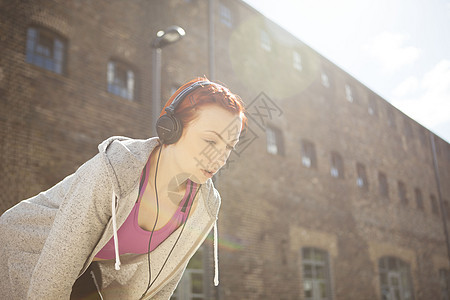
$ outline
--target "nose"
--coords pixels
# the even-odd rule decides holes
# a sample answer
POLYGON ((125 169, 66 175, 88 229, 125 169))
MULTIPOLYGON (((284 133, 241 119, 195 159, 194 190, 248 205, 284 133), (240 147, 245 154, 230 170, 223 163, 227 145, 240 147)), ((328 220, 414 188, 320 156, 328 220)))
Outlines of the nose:
POLYGON ((221 168, 226 164, 227 160, 231 153, 231 150, 230 150, 226 148, 224 149, 226 150, 222 150, 220 154, 220 156, 219 154, 216 161, 213 165, 214 170, 218 170, 217 171, 221 168))

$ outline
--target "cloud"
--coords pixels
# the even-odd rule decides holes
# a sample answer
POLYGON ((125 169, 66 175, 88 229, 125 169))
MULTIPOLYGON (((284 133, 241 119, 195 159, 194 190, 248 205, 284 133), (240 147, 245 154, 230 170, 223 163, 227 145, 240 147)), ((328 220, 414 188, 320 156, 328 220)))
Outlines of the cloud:
POLYGON ((394 72, 407 65, 414 63, 420 57, 420 51, 417 47, 403 45, 408 39, 408 35, 397 34, 388 32, 384 32, 374 37, 367 43, 363 46, 363 50, 379 61, 384 69, 389 72, 394 72))
POLYGON ((414 77, 407 78, 394 89, 391 96, 392 104, 417 121, 428 128, 434 131, 450 142, 450 132, 437 132, 444 128, 448 128, 450 123, 450 60, 444 59, 437 63, 431 70, 424 74, 422 78, 418 79, 414 77))
POLYGON ((415 77, 410 77, 400 83, 393 91, 392 94, 395 98, 399 98, 417 91, 419 87, 419 80, 415 77))

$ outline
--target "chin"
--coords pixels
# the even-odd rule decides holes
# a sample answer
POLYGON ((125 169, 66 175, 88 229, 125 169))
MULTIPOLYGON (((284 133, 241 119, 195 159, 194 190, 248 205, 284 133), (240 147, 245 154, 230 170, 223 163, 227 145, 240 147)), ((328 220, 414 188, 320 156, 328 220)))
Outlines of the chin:
POLYGON ((202 184, 206 183, 208 178, 205 178, 205 176, 201 174, 200 174, 197 176, 193 174, 188 178, 193 182, 194 182, 198 184, 202 184))

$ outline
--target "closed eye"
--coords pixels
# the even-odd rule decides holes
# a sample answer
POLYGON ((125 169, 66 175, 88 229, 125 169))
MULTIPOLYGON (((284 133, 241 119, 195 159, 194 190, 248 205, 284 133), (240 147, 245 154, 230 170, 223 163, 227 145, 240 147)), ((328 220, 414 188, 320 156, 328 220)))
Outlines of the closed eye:
POLYGON ((208 144, 214 145, 217 143, 215 141, 209 140, 205 140, 205 142, 209 143, 208 144))

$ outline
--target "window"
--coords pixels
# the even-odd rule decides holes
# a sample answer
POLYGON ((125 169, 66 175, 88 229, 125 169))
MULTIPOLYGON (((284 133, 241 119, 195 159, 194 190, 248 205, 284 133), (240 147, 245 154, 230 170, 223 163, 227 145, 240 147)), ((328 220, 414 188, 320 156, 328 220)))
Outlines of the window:
POLYGON ((342 158, 340 154, 336 152, 332 152, 331 155, 331 167, 330 171, 331 175, 332 176, 336 178, 343 178, 344 176, 344 167, 342 158))
POLYGON ((129 100, 134 100, 135 94, 135 75, 133 71, 128 67, 124 64, 117 61, 109 61, 107 68, 107 80, 108 86, 107 88, 108 92, 129 100))
POLYGON ((302 163, 305 167, 312 168, 316 168, 317 166, 316 156, 315 147, 313 143, 309 141, 303 139, 302 144, 302 163))
POLYGON ((433 214, 439 214, 438 204, 437 201, 436 197, 432 194, 430 196, 431 205, 433 214))
POLYGON ((302 271, 304 299, 307 300, 314 300, 318 299, 323 300, 332 300, 331 292, 330 273, 328 254, 326 251, 315 248, 302 248, 302 271))
POLYGON ((413 133, 411 125, 408 119, 405 119, 404 122, 404 134, 406 138, 411 139, 413 135, 413 133))
POLYGON ((327 88, 331 87, 330 86, 330 83, 328 75, 324 72, 322 72, 321 75, 321 79, 322 85, 326 87, 327 88))
POLYGON ((421 190, 419 188, 415 188, 415 196, 416 204, 418 209, 424 210, 423 199, 421 190))
POLYGON ((447 219, 450 215, 450 206, 448 201, 444 199, 443 202, 444 209, 443 209, 446 214, 447 219))
POLYGON ((230 28, 232 27, 233 23, 232 15, 231 11, 228 7, 221 3, 220 2, 219 9, 220 21, 225 25, 230 28))
POLYGON ((378 115, 378 111, 377 104, 375 97, 373 94, 370 94, 368 100, 369 98, 368 107, 368 113, 371 115, 376 116, 378 115))
POLYGON ((55 33, 43 28, 33 27, 29 27, 27 31, 26 58, 27 62, 59 74, 64 73, 66 54, 65 55, 66 48, 66 44, 65 40, 55 33))
POLYGON ((353 102, 354 101, 353 94, 351 87, 347 84, 345 86, 345 92, 346 98, 349 102, 353 102))
POLYGON ((388 125, 393 128, 396 128, 395 116, 393 111, 391 107, 389 107, 388 105, 387 110, 388 125))
POLYGON ((435 144, 436 154, 440 156, 441 154, 440 139, 435 137, 435 135, 433 138, 435 142, 435 144))
POLYGON ((403 181, 398 181, 398 191, 400 200, 402 204, 407 204, 408 202, 406 187, 403 181))
POLYGON ((386 256, 379 259, 379 269, 380 279, 381 295, 383 300, 389 300, 393 299, 400 300, 414 300, 413 289, 410 274, 410 268, 408 264, 399 259, 395 257, 386 256))
POLYGON ((302 61, 301 56, 297 51, 293 51, 293 66, 296 70, 301 71, 302 71, 302 61))
POLYGON ((448 269, 440 269, 439 272, 439 277, 441 293, 441 299, 444 300, 450 300, 450 277, 450 273, 448 269))
POLYGON ((368 182, 367 177, 366 170, 364 165, 360 163, 357 163, 356 167, 357 173, 357 186, 359 186, 361 188, 367 189, 368 187, 368 182))
POLYGON ((272 47, 271 46, 271 42, 270 38, 268 34, 265 30, 261 30, 260 33, 260 39, 261 47, 265 50, 269 52, 270 52, 272 47))
POLYGON ((204 281, 204 262, 203 247, 201 247, 194 255, 189 262, 185 271, 175 291, 170 299, 173 300, 197 300, 206 299, 206 295, 204 281))
POLYGON ((281 131, 275 127, 267 126, 266 128, 267 148, 267 152, 272 154, 276 154, 283 155, 284 153, 283 140, 281 131))
POLYGON ((389 198, 389 189, 386 175, 382 172, 380 172, 378 173, 379 189, 380 195, 386 198, 389 198))
POLYGON ((419 138, 422 145, 424 148, 427 144, 427 135, 425 130, 426 129, 422 127, 420 128, 419 129, 419 138))

